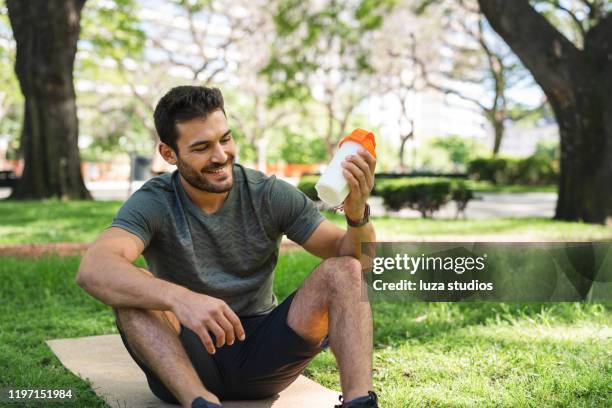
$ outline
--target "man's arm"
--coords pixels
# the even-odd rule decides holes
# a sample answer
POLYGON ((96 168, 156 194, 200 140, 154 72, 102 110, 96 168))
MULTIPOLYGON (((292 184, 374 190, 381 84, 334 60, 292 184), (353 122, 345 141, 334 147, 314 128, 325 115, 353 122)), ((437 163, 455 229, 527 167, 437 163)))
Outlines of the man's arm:
MULTIPOLYGON (((376 238, 374 228, 371 221, 360 227, 346 226, 348 230, 344 231, 326 219, 317 228, 303 245, 307 251, 324 259, 337 256, 352 256, 361 259, 361 242, 374 242, 376 238)), ((374 184, 374 175, 376 159, 363 148, 357 155, 349 156, 343 164, 343 173, 349 185, 350 192, 344 203, 344 211, 346 216, 352 220, 357 221, 361 220, 365 212, 367 201, 374 184)))
POLYGON ((359 259, 361 255, 361 242, 374 242, 376 238, 374 228, 370 222, 363 226, 358 228, 347 226, 346 232, 328 220, 325 220, 318 226, 302 247, 310 253, 324 259, 340 256, 351 256, 359 259))
POLYGON ((171 310, 176 299, 183 295, 187 289, 175 284, 153 277, 132 264, 140 255, 144 249, 144 243, 136 236, 118 227, 111 227, 99 236, 83 257, 76 279, 77 284, 91 295, 109 306, 117 308, 124 307, 130 307, 160 310, 171 310))
POLYGON ((154 277, 132 264, 144 249, 144 244, 137 236, 117 227, 110 227, 92 245, 83 258, 76 279, 77 284, 95 298, 114 308, 137 308, 168 311, 173 312, 182 324, 198 334, 209 353, 214 354, 215 350, 209 331, 215 334, 217 341, 217 347, 233 343, 235 338, 245 340, 244 330, 238 317, 225 302, 219 299, 192 291, 179 285, 154 277))

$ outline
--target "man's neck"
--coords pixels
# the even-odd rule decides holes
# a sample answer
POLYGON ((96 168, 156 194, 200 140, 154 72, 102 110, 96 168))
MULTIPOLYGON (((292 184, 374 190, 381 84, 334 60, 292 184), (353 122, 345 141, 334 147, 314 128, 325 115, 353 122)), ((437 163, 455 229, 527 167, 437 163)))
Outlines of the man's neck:
POLYGON ((195 187, 190 184, 180 174, 180 181, 187 195, 192 202, 204 212, 207 214, 211 214, 217 212, 223 205, 229 195, 229 192, 218 193, 206 192, 195 187))

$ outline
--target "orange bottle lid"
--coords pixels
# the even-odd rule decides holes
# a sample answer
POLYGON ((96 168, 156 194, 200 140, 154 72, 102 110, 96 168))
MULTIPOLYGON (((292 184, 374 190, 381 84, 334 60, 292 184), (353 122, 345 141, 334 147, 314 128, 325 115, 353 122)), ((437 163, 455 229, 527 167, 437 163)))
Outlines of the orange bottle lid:
POLYGON ((340 141, 339 146, 340 148, 345 141, 353 141, 360 144, 372 154, 372 156, 376 158, 376 154, 375 147, 376 147, 375 136, 373 133, 360 128, 356 128, 347 136, 340 141))

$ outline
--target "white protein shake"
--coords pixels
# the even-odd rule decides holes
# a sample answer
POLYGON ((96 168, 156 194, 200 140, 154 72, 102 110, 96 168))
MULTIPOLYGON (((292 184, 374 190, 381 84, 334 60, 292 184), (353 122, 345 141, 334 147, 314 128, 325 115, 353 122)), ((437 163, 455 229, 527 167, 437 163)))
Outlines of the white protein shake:
POLYGON ((347 155, 356 155, 360 148, 365 148, 375 155, 375 147, 374 134, 361 129, 355 129, 352 133, 341 141, 339 147, 324 173, 318 181, 315 186, 319 198, 327 204, 333 207, 340 206, 349 194, 349 186, 343 174, 343 170, 342 163, 347 155))

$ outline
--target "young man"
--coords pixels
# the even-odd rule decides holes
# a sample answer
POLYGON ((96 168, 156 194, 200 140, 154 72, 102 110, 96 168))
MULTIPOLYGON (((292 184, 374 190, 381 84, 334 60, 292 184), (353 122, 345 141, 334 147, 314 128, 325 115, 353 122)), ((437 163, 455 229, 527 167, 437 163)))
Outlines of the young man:
POLYGON ((329 344, 339 366, 344 407, 377 407, 377 398, 372 389, 372 315, 369 303, 362 298, 362 274, 359 260, 361 242, 375 241, 374 229, 369 222, 367 200, 374 183, 375 159, 365 149, 344 162, 344 173, 351 190, 343 205, 348 225, 346 232, 325 219, 306 196, 287 183, 235 164, 236 146, 227 122, 221 92, 217 89, 182 85, 171 90, 158 103, 154 116, 163 158, 179 170, 151 179, 124 204, 108 229, 101 234, 84 256, 77 277, 77 283, 93 296, 113 308, 121 336, 128 351, 145 373, 152 392, 161 399, 188 407, 218 407, 221 399, 247 399, 267 397, 282 390, 295 380, 314 356, 329 344), (278 259, 281 238, 284 234, 324 261, 310 273, 299 289, 278 306, 272 290, 273 270, 278 259), (151 272, 132 264, 143 253, 151 272))

